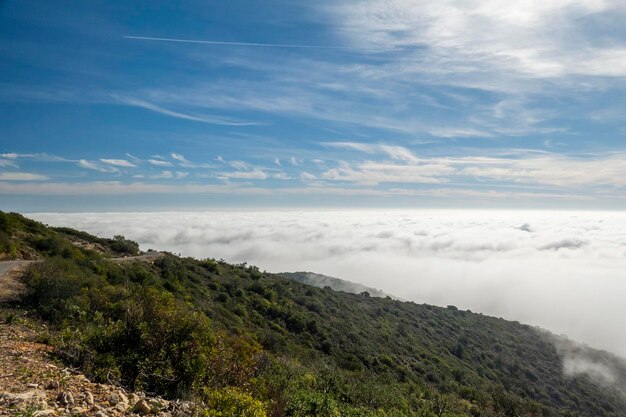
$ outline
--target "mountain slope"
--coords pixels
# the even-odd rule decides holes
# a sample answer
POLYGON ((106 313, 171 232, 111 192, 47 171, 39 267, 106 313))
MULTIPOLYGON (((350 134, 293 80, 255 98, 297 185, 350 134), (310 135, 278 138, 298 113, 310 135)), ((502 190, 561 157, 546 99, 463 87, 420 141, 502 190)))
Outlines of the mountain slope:
POLYGON ((346 292, 356 294, 367 292, 370 296, 383 298, 388 297, 395 299, 399 299, 397 297, 387 294, 380 290, 357 283, 321 274, 310 272, 298 271, 300 272, 285 272, 276 274, 276 275, 296 281, 305 284, 311 285, 319 288, 330 287, 332 290, 346 292))
POLYGON ((217 408, 237 402, 269 416, 588 416, 625 417, 626 401, 620 387, 626 386, 626 367, 623 360, 605 352, 556 343, 554 337, 532 327, 455 308, 445 308, 317 288, 245 265, 234 265, 211 259, 199 260, 166 255, 151 262, 112 262, 105 254, 74 245, 69 237, 78 233, 50 229, 15 214, 2 214, 14 228, 1 230, 21 252, 24 244, 45 260, 31 266, 24 279, 29 291, 20 303, 50 323, 59 336, 52 338, 58 357, 71 365, 81 367, 89 377, 171 397, 195 397, 217 408), (598 382, 592 372, 564 374, 564 361, 574 353, 576 358, 610 369, 613 380, 598 382), (58 245, 36 244, 50 238, 58 245))

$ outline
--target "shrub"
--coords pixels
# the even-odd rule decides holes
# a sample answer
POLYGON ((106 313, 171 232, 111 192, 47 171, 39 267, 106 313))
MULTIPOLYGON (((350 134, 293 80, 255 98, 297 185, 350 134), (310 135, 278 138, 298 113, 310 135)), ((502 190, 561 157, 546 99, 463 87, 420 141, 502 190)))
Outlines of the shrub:
POLYGON ((241 391, 236 388, 228 387, 217 390, 204 389, 204 399, 208 407, 202 414, 203 417, 267 417, 262 402, 255 399, 247 393, 241 391))

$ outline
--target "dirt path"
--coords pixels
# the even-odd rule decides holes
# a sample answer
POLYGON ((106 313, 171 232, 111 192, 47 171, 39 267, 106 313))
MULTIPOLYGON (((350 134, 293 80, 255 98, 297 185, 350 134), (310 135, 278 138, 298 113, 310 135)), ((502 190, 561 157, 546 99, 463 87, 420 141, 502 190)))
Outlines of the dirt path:
POLYGON ((25 260, 16 260, 12 261, 6 261, 0 262, 0 303, 5 302, 14 301, 24 289, 23 283, 18 279, 28 265, 39 261, 25 260))

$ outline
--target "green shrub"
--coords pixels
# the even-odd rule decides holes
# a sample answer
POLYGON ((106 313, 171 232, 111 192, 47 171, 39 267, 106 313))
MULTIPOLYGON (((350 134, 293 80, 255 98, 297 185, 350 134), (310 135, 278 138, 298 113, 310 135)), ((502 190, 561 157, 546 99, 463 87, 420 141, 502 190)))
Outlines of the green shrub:
POLYGON ((204 389, 204 400, 208 407, 202 413, 202 417, 267 417, 262 402, 253 398, 250 394, 243 392, 237 388, 227 387, 218 390, 208 389, 204 389))

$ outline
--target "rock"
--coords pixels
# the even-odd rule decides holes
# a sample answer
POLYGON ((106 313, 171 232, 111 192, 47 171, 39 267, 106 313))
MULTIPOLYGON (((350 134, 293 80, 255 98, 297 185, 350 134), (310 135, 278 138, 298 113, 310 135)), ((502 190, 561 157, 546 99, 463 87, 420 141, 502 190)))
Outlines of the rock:
POLYGON ((133 393, 131 393, 129 397, 129 403, 132 407, 133 406, 141 399, 137 394, 133 393))
POLYGON ((35 417, 45 417, 56 416, 58 415, 56 410, 52 409, 43 409, 45 410, 40 410, 35 412, 33 415, 35 417))
POLYGON ((44 388, 50 390, 54 390, 59 389, 60 384, 59 383, 57 380, 50 380, 52 381, 48 381, 45 385, 44 388))
POLYGON ((106 396, 106 398, 108 402, 112 405, 116 405, 121 402, 120 396, 116 393, 115 392, 110 394, 106 396))
POLYGON ((120 402, 114 406, 114 409, 122 413, 126 412, 129 408, 129 404, 126 402, 120 402))
POLYGON ((169 407, 169 402, 165 400, 158 398, 152 398, 148 400, 148 403, 154 413, 165 409, 169 407))
POLYGON ((37 389, 39 386, 39 384, 35 383, 30 383, 26 385, 28 386, 26 387, 37 389))
POLYGON ((12 393, 4 393, 0 394, 0 398, 7 402, 9 405, 28 404, 32 404, 47 407, 46 396, 45 391, 35 389, 21 393, 16 394, 12 393))
POLYGON ((80 374, 76 376, 77 381, 83 383, 88 383, 90 382, 88 378, 84 375, 82 374, 80 374))
POLYGON ((120 391, 118 391, 118 394, 120 402, 125 404, 129 404, 129 400, 127 396, 126 396, 124 392, 120 391))
POLYGON ((108 416, 105 412, 100 410, 95 413, 94 417, 108 417, 108 416))
POLYGON ((94 403, 94 397, 92 393, 88 391, 86 391, 83 395, 84 401, 89 405, 93 405, 94 403))
POLYGON ((81 407, 75 407, 71 409, 71 412, 72 416, 86 416, 86 412, 87 410, 81 407))
POLYGON ((148 414, 152 411, 150 406, 146 400, 139 400, 135 405, 133 410, 143 414, 148 414))
POLYGON ((70 406, 74 404, 75 403, 73 395, 69 392, 64 392, 59 395, 59 400, 63 405, 70 406))

